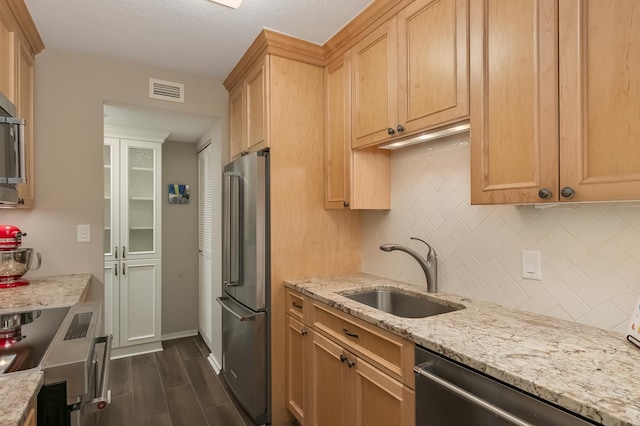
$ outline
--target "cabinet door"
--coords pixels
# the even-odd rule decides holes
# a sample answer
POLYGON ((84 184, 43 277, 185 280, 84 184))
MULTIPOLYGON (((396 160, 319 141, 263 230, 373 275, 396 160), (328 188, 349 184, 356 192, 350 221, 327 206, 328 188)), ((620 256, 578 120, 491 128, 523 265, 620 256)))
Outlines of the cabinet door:
POLYGON ((118 260, 121 254, 121 250, 119 238, 120 232, 120 190, 119 179, 120 175, 119 168, 119 144, 118 139, 112 138, 104 138, 103 155, 103 160, 104 176, 103 180, 104 188, 104 235, 103 240, 105 261, 113 261, 118 260))
POLYGON ((121 229, 120 233, 121 249, 121 259, 159 258, 161 254, 160 250, 161 220, 161 145, 153 142, 139 141, 120 139, 121 198, 121 229))
POLYGON ((468 116, 468 67, 467 0, 419 0, 412 3, 398 14, 399 120, 407 133, 439 126, 454 122, 468 116))
POLYGON ((559 6, 560 87, 562 92, 560 103, 560 188, 569 187, 576 192, 571 201, 616 200, 640 200, 640 102, 640 73, 640 9, 637 1, 632 0, 609 2, 586 0, 561 0, 559 6))
POLYGON ((252 152, 256 151, 269 147, 268 138, 269 131, 268 110, 269 88, 269 56, 267 55, 264 60, 255 65, 254 69, 249 72, 245 81, 246 111, 246 127, 247 149, 252 152))
POLYGON ((160 341, 161 337, 161 260, 148 260, 124 261, 120 262, 120 347, 160 341))
POLYGON ((348 424, 358 426, 385 426, 389 425, 406 426, 413 426, 415 422, 415 394, 412 390, 378 370, 363 360, 358 358, 354 366, 355 374, 353 394, 354 398, 353 404, 352 419, 348 424))
POLYGON ((557 39, 556 0, 475 0, 470 2, 471 136, 471 204, 529 203, 558 200, 558 150, 557 39), (539 198, 539 191, 544 188, 552 193, 547 199, 539 198))
POLYGON ((34 176, 34 113, 33 109, 34 95, 34 84, 33 80, 34 60, 33 56, 27 48, 26 44, 21 41, 18 42, 17 73, 17 95, 16 104, 18 117, 25 119, 25 128, 24 133, 25 149, 26 183, 18 185, 19 197, 22 201, 22 206, 26 208, 33 208, 34 204, 34 191, 35 187, 34 176))
MULTIPOLYGON (((4 94, 11 102, 15 103, 15 47, 15 32, 12 31, 5 17, 0 16, 0 92, 4 94)), ((8 6, 4 0, 0 0, 0 8, 8 11, 8 6)))
POLYGON ((300 423, 304 425, 304 408, 305 370, 306 372, 305 357, 306 353, 305 346, 309 336, 306 327, 299 321, 293 318, 289 315, 286 315, 287 327, 287 368, 286 389, 287 407, 300 423))
POLYGON ((378 28, 358 43, 351 49, 352 83, 351 88, 352 112, 352 147, 354 148, 376 144, 396 136, 396 130, 398 123, 397 29, 397 21, 395 17, 388 22, 378 28))
POLYGON ((350 81, 349 53, 325 67, 325 164, 325 209, 342 209, 350 206, 351 162, 351 124, 350 81))
POLYGON ((312 336, 308 369, 310 378, 309 391, 310 400, 305 415, 305 426, 329 426, 348 425, 346 417, 349 406, 349 374, 345 363, 341 360, 341 356, 345 355, 343 349, 317 332, 311 331, 310 335, 312 336))
POLYGON ((106 262, 104 268, 104 286, 105 290, 104 295, 104 322, 105 334, 113 334, 113 339, 112 346, 117 349, 120 345, 119 329, 120 315, 120 281, 121 271, 119 267, 120 262, 106 262))
POLYGON ((234 158, 240 155, 246 148, 246 132, 245 125, 246 121, 245 110, 245 93, 243 84, 239 84, 229 95, 229 102, 230 106, 229 111, 230 154, 229 152, 230 158, 234 158))

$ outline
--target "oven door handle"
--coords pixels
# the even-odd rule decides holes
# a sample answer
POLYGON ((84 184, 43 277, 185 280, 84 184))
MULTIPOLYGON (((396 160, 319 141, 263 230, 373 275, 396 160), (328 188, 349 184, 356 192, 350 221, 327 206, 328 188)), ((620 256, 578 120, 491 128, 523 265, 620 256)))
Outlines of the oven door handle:
POLYGON ((84 409, 88 412, 95 412, 105 409, 111 402, 111 392, 108 388, 108 384, 110 364, 113 335, 110 334, 105 336, 101 336, 94 339, 95 344, 105 343, 105 349, 103 354, 102 367, 99 382, 98 393, 94 399, 86 403, 84 409))

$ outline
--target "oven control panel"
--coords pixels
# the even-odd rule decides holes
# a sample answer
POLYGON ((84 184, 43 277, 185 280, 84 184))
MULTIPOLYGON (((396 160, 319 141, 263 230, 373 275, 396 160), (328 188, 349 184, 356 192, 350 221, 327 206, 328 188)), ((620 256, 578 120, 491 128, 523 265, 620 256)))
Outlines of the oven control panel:
POLYGON ((85 338, 87 335, 88 330, 91 323, 93 312, 84 312, 75 314, 72 320, 70 325, 67 330, 65 335, 64 340, 69 340, 85 338))

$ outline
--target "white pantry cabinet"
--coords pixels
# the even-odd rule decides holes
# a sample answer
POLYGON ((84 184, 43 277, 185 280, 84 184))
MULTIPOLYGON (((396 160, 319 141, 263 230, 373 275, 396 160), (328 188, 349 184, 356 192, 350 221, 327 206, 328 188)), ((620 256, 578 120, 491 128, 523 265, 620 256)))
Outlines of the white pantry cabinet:
POLYGON ((161 166, 162 143, 167 135, 139 133, 132 134, 117 129, 105 128, 104 151, 104 243, 105 269, 105 332, 114 334, 113 348, 133 347, 120 351, 122 355, 151 350, 160 349, 161 331, 161 166))

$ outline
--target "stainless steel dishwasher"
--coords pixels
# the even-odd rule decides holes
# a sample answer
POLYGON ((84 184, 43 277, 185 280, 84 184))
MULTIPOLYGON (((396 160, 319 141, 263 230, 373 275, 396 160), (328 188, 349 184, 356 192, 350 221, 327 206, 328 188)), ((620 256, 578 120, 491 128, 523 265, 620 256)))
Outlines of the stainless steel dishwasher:
POLYGON ((426 349, 416 346, 415 355, 416 366, 414 369, 416 389, 416 426, 432 425, 437 426, 500 426, 507 425, 530 426, 570 426, 599 424, 573 414, 535 397, 426 349))

